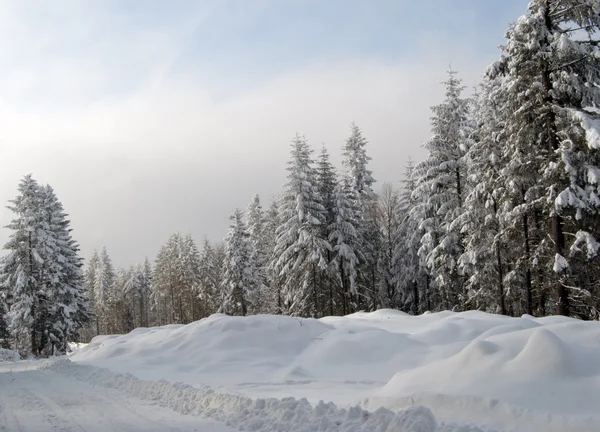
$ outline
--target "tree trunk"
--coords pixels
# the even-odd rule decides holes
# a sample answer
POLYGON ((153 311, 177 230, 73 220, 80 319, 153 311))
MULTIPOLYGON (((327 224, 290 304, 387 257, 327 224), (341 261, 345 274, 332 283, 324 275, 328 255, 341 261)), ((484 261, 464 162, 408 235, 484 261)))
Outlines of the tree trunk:
POLYGON ((417 280, 415 278, 413 281, 413 307, 412 307, 414 315, 417 315, 419 311, 419 296, 417 280))
POLYGON ((523 228, 525 244, 526 273, 525 275, 526 293, 526 313, 532 316, 533 312, 532 287, 531 277, 530 262, 530 244, 528 222, 528 218, 527 214, 523 214, 523 228))
MULTIPOLYGON (((555 214, 552 218, 552 235, 554 242, 554 250, 555 254, 563 256, 563 252, 565 247, 565 242, 562 224, 563 224, 562 219, 559 215, 555 214)), ((569 303, 568 292, 561 280, 560 273, 556 275, 555 285, 557 296, 557 313, 560 315, 569 316, 569 303)))
POLYGON ((347 292, 346 279, 344 270, 343 265, 343 260, 340 260, 340 272, 342 288, 342 314, 344 317, 347 313, 347 292))
POLYGON ((501 256, 500 245, 501 244, 497 243, 496 248, 497 265, 498 281, 498 292, 499 296, 500 310, 502 315, 506 315, 505 298, 503 284, 503 272, 502 261, 501 256))

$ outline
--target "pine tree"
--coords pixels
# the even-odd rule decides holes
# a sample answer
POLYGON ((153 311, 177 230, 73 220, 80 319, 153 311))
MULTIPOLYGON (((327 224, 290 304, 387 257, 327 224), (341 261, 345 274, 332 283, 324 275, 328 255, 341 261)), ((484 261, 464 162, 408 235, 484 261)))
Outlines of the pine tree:
POLYGON ((103 247, 101 252, 98 266, 96 272, 95 284, 93 288, 95 304, 95 312, 97 323, 98 334, 106 334, 109 330, 109 317, 108 315, 112 300, 111 297, 116 276, 112 262, 105 247, 103 247))
POLYGON ((85 283, 90 302, 90 310, 92 313, 92 327, 89 331, 88 340, 95 335, 99 335, 98 321, 96 311, 96 303, 94 289, 96 282, 96 275, 98 267, 100 263, 100 258, 96 249, 94 249, 85 269, 85 283))
MULTIPOLYGON (((320 199, 324 209, 325 221, 322 225, 320 236, 325 239, 329 239, 331 232, 331 227, 334 222, 336 217, 334 212, 335 202, 335 190, 337 182, 337 175, 335 169, 331 163, 329 154, 324 144, 317 162, 317 188, 320 199)), ((334 315, 334 297, 339 294, 335 292, 338 285, 336 281, 338 270, 333 262, 334 258, 334 253, 330 250, 326 250, 326 260, 327 266, 322 275, 323 285, 323 299, 322 304, 328 304, 326 311, 329 315, 334 315)))
POLYGON ((397 247, 397 242, 400 241, 398 234, 400 227, 401 214, 399 214, 400 198, 399 192, 389 183, 384 183, 378 201, 378 219, 381 232, 382 246, 378 263, 378 267, 380 287, 379 299, 378 304, 384 307, 391 308, 395 308, 399 307, 403 304, 403 300, 400 295, 396 278, 396 267, 394 258, 397 247))
POLYGON ((42 214, 44 222, 43 226, 47 231, 45 248, 39 247, 44 262, 42 270, 46 273, 44 278, 45 298, 50 306, 48 307, 49 321, 44 323, 52 348, 53 354, 56 350, 63 353, 67 351, 67 342, 78 338, 80 329, 90 321, 89 299, 85 291, 84 277, 82 271, 82 260, 79 255, 79 246, 71 235, 70 223, 51 186, 47 186, 41 190, 43 203, 42 214))
POLYGON ((596 55, 600 5, 593 1, 563 0, 534 0, 529 5, 528 12, 509 28, 502 58, 509 82, 504 110, 507 114, 508 148, 512 155, 518 154, 528 161, 527 169, 533 176, 536 183, 525 184, 525 211, 534 217, 543 220, 539 227, 549 226, 546 235, 533 233, 540 239, 534 243, 537 262, 542 260, 543 282, 552 285, 557 297, 557 313, 567 315, 571 312, 569 291, 578 298, 580 315, 586 316, 588 308, 586 297, 577 295, 594 289, 594 283, 586 279, 589 258, 595 260, 597 248, 595 241, 598 222, 598 183, 596 173, 599 165, 598 144, 595 138, 598 128, 598 116, 595 109, 600 99, 600 93, 597 86, 599 61, 596 55), (571 247, 566 241, 572 238, 571 247))
POLYGON ((417 199, 421 201, 419 208, 413 210, 413 216, 421 213, 421 227, 426 231, 422 239, 420 252, 437 284, 444 308, 452 308, 464 305, 466 298, 463 292, 463 282, 458 270, 458 260, 463 252, 463 240, 459 228, 453 223, 462 212, 465 195, 465 174, 464 155, 468 149, 470 133, 466 130, 469 101, 461 98, 463 87, 460 80, 455 77, 456 72, 449 70, 449 79, 445 83, 445 99, 443 103, 432 108, 433 114, 431 121, 433 137, 424 144, 429 153, 427 160, 415 166, 415 173, 418 177, 415 192, 417 199))
POLYGON ((14 231, 5 247, 10 252, 2 261, 2 283, 3 299, 10 299, 10 306, 6 316, 9 322, 9 329, 14 347, 25 355, 51 354, 66 351, 68 341, 76 339, 80 328, 89 321, 88 299, 84 291, 78 245, 71 237, 70 223, 51 186, 41 187, 29 174, 19 184, 19 194, 9 208, 17 215, 8 227, 14 231))
POLYGON ((343 148, 343 165, 344 171, 343 176, 347 178, 346 182, 352 190, 352 195, 356 201, 357 217, 360 222, 360 230, 358 234, 358 249, 363 258, 358 273, 358 289, 355 306, 359 309, 364 301, 369 309, 376 308, 378 293, 378 277, 377 265, 381 248, 381 241, 379 228, 377 220, 377 199, 372 187, 375 181, 370 170, 368 170, 368 164, 371 159, 366 152, 367 140, 363 137, 362 132, 356 124, 351 125, 351 134, 343 148))
POLYGON ((268 243, 270 237, 266 236, 265 216, 261 205, 259 196, 255 195, 247 210, 246 215, 247 225, 252 257, 251 258, 254 268, 255 273, 253 277, 256 281, 255 301, 253 307, 252 313, 258 313, 264 310, 269 294, 269 276, 268 271, 270 254, 272 245, 268 243))
POLYGON ((39 301, 38 292, 40 284, 38 268, 41 259, 36 249, 38 232, 40 227, 40 185, 29 175, 21 180, 18 189, 19 194, 8 207, 16 216, 7 227, 13 231, 4 249, 10 251, 3 261, 2 278, 2 285, 9 294, 11 301, 7 315, 6 315, 14 348, 22 354, 27 355, 33 353, 37 355, 39 351, 39 347, 37 330, 34 325, 38 313, 39 301))
POLYGON ((340 289, 339 299, 335 298, 332 291, 330 291, 329 306, 330 311, 334 309, 334 305, 339 301, 341 305, 341 313, 345 315, 355 308, 358 302, 357 275, 357 269, 359 261, 362 257, 357 247, 359 243, 358 235, 359 229, 359 223, 356 197, 353 195, 355 190, 346 178, 334 188, 334 201, 333 206, 334 220, 330 227, 330 233, 329 240, 332 246, 333 257, 332 266, 337 269, 337 278, 340 289))
POLYGON ((201 290, 200 255, 195 242, 189 233, 182 239, 181 250, 181 259, 179 260, 180 272, 179 281, 182 288, 182 301, 186 309, 185 314, 184 323, 188 323, 196 320, 200 318, 200 304, 199 297, 201 290))
POLYGON ((268 290, 262 295, 263 309, 263 313, 282 314, 284 311, 282 293, 282 279, 275 268, 276 260, 274 259, 277 242, 277 230, 280 224, 278 209, 279 198, 273 198, 269 207, 265 213, 264 218, 264 226, 263 233, 266 247, 269 252, 267 256, 266 271, 268 283, 267 284, 268 290))
POLYGON ((413 162, 409 159, 405 168, 405 172, 400 200, 397 210, 399 223, 394 254, 395 282, 400 292, 401 309, 416 314, 424 310, 431 310, 430 274, 424 262, 419 255, 421 240, 425 232, 420 225, 425 216, 422 212, 423 206, 418 206, 418 202, 415 198, 416 180, 413 162))
POLYGON ((140 294, 143 300, 143 309, 141 312, 141 327, 149 327, 153 321, 150 316, 152 287, 152 267, 148 258, 146 257, 138 270, 139 274, 140 294))
POLYGON ((252 261, 253 257, 252 248, 248 232, 243 219, 243 215, 241 209, 236 209, 231 217, 232 223, 225 241, 224 286, 226 292, 222 309, 223 312, 231 315, 240 315, 244 316, 253 310, 256 299, 256 293, 258 282, 255 278, 255 267, 252 261))
POLYGON ((200 257, 200 289, 198 295, 200 302, 200 316, 204 317, 208 316, 217 311, 223 302, 222 295, 220 288, 219 272, 217 267, 215 251, 209 240, 205 238, 203 248, 200 257))
POLYGON ((311 157, 312 152, 304 138, 297 135, 291 144, 291 156, 288 165, 288 180, 280 203, 279 214, 280 225, 277 230, 277 242, 275 250, 276 263, 274 267, 284 282, 284 301, 288 312, 294 315, 307 315, 316 316, 322 308, 318 301, 321 292, 320 273, 327 267, 326 254, 331 247, 327 241, 321 237, 321 228, 325 221, 324 209, 316 188, 316 175, 311 157))

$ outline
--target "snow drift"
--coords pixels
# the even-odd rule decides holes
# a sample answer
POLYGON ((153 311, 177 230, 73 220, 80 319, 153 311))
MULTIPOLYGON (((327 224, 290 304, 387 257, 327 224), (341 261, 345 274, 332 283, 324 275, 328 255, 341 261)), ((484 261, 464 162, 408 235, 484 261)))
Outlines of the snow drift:
POLYGON ((530 317, 512 318, 476 312, 453 313, 449 312, 412 316, 396 311, 383 310, 372 313, 359 313, 344 317, 328 317, 320 320, 261 315, 242 318, 218 315, 184 326, 172 325, 158 328, 138 329, 127 335, 98 337, 70 357, 74 362, 107 368, 114 372, 131 373, 141 380, 179 382, 201 389, 209 386, 219 393, 258 399, 295 397, 317 406, 320 400, 331 401, 343 407, 359 404, 364 408, 375 412, 380 407, 393 410, 406 410, 422 405, 429 407, 439 420, 468 423, 473 422, 500 429, 524 430, 600 430, 600 361, 600 322, 586 322, 560 317, 537 318, 530 317))

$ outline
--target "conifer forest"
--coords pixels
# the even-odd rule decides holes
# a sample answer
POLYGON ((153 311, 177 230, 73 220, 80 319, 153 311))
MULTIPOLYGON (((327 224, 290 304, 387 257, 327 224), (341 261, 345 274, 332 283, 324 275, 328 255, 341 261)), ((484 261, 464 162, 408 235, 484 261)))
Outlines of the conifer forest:
POLYGON ((445 96, 430 111, 431 138, 422 144, 429 156, 398 167, 397 183, 378 184, 370 166, 368 132, 349 120, 349 134, 327 148, 291 131, 287 166, 273 167, 288 177, 275 198, 248 197, 247 209, 232 209, 229 230, 218 243, 175 232, 153 257, 140 257, 137 266, 117 269, 110 259, 110 244, 93 252, 91 257, 82 257, 68 216, 52 187, 39 184, 30 174, 22 179, 7 209, 13 216, 0 268, 0 345, 26 355, 45 356, 67 351, 67 341, 88 341, 97 334, 126 333, 138 327, 189 323, 216 313, 232 315, 278 314, 315 318, 388 308, 415 314, 444 310, 477 310, 513 316, 558 314, 586 320, 598 320, 600 307, 600 50, 600 7, 595 0, 533 0, 526 13, 509 26, 497 60, 488 66, 475 89, 465 88, 459 70, 439 71, 445 96), (341 166, 330 163, 330 151, 341 151, 341 166))

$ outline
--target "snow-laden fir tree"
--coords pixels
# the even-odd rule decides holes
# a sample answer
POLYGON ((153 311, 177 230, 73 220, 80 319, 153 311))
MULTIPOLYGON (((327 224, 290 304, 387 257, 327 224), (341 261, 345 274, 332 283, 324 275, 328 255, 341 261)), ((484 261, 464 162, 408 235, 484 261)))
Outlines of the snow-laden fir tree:
POLYGON ((222 307, 222 312, 231 315, 239 315, 244 316, 254 309, 257 300, 256 295, 259 283, 256 277, 255 265, 252 260, 254 256, 250 237, 243 219, 243 214, 240 209, 236 209, 230 219, 232 221, 225 243, 224 281, 225 295, 222 307))
POLYGON ((334 218, 329 230, 329 238, 333 254, 332 267, 337 270, 336 277, 339 288, 337 296, 330 290, 329 295, 329 311, 334 310, 336 305, 342 306, 338 311, 345 315, 356 309, 358 303, 357 274, 357 269, 361 259, 363 258, 359 249, 359 240, 358 235, 360 222, 355 189, 347 177, 336 185, 333 196, 333 210, 334 218))
POLYGON ((463 306, 466 300, 464 296, 462 278, 459 273, 458 260, 463 251, 463 240, 460 228, 452 223, 461 214, 465 196, 465 171, 464 156, 468 149, 470 138, 467 121, 469 100, 461 98, 463 87, 455 72, 450 69, 448 79, 445 83, 445 99, 443 103, 432 108, 433 114, 431 121, 433 136, 424 145, 429 152, 427 159, 415 167, 416 180, 415 197, 420 202, 419 208, 412 211, 414 217, 421 213, 421 227, 426 232, 422 239, 420 253, 436 282, 444 309, 450 309, 463 306))
POLYGON ((41 191, 43 205, 42 210, 43 228, 47 230, 46 239, 40 242, 46 246, 39 248, 43 258, 42 270, 45 274, 44 279, 44 296, 50 305, 47 307, 49 320, 45 325, 44 331, 47 335, 52 353, 59 352, 65 353, 67 349, 67 342, 78 338, 80 329, 90 321, 89 300, 86 290, 84 276, 82 270, 83 263, 79 253, 79 245, 71 236, 70 222, 62 206, 51 187, 47 185, 41 191))
MULTIPOLYGON (((331 229, 336 217, 334 212, 335 202, 335 190, 337 182, 337 175, 334 167, 330 161, 330 155, 324 144, 316 164, 317 184, 317 188, 320 199, 324 209, 325 221, 321 226, 321 237, 328 240, 331 233, 331 229)), ((322 294, 323 298, 319 303, 328 305, 324 312, 333 316, 335 312, 334 307, 338 302, 333 300, 339 293, 337 279, 339 270, 333 262, 334 255, 333 251, 328 249, 326 252, 326 261, 327 265, 322 274, 322 294)))
POLYGON ((18 187, 18 196, 13 200, 8 208, 14 213, 15 217, 7 227, 13 231, 4 248, 8 253, 3 262, 2 275, 2 284, 10 299, 10 303, 6 317, 11 337, 13 348, 23 354, 38 353, 39 349, 37 329, 33 326, 38 312, 39 302, 38 291, 41 284, 38 268, 41 259, 36 249, 38 232, 41 224, 40 211, 41 201, 39 184, 29 175, 22 179, 18 187))
POLYGON ((529 4, 528 12, 509 28, 502 58, 509 82, 505 112, 510 114, 507 124, 509 152, 524 152, 528 171, 537 173, 536 186, 528 189, 526 200, 541 219, 540 230, 546 229, 546 236, 540 233, 537 248, 541 250, 535 259, 544 270, 542 284, 553 286, 556 296, 557 313, 570 315, 570 295, 578 302, 576 314, 588 316, 590 312, 589 295, 595 288, 594 276, 590 278, 589 260, 596 259, 598 247, 598 170, 600 165, 599 146, 596 137, 599 129, 597 109, 600 98, 598 87, 599 78, 598 33, 600 18, 600 5, 597 1, 563 0, 534 0, 529 4))
POLYGON ((291 145, 291 152, 287 170, 288 174, 284 192, 281 198, 278 217, 280 222, 277 232, 277 242, 275 250, 275 267, 284 284, 284 292, 283 296, 287 312, 293 315, 316 316, 322 309, 319 300, 321 293, 321 274, 327 266, 326 256, 330 246, 327 240, 321 237, 322 226, 325 222, 325 210, 321 202, 316 185, 316 174, 311 156, 312 152, 304 137, 297 135, 291 145))
POLYGON ((264 220, 263 235, 265 239, 265 243, 268 251, 266 271, 268 283, 268 290, 262 295, 263 309, 263 313, 280 314, 284 312, 282 289, 283 282, 275 267, 276 263, 274 259, 275 249, 277 242, 277 230, 280 225, 278 207, 279 209, 279 198, 273 197, 269 206, 264 214, 264 220))
POLYGON ((200 297, 202 290, 201 261, 198 249, 190 235, 183 236, 178 233, 171 235, 167 242, 161 246, 157 255, 152 278, 152 305, 156 312, 160 324, 169 324, 173 323, 186 324, 200 317, 202 306, 200 297))
POLYGON ((398 292, 398 287, 396 278, 397 266, 394 258, 398 241, 404 241, 399 239, 399 234, 401 215, 399 211, 400 203, 400 193, 389 183, 384 183, 378 198, 378 216, 381 233, 381 248, 378 261, 379 283, 379 300, 377 304, 389 308, 399 308, 403 303, 402 293, 398 292))
POLYGON ((9 252, 2 262, 2 284, 4 296, 11 303, 6 314, 13 348, 26 355, 50 354, 67 351, 67 341, 76 339, 80 328, 89 321, 88 300, 84 290, 78 244, 71 237, 68 218, 50 186, 41 187, 29 174, 19 184, 19 194, 12 202, 10 208, 16 216, 8 226, 13 232, 5 247, 9 252))
POLYGON ((182 263, 183 267, 183 284, 186 288, 187 294, 187 306, 191 310, 188 314, 189 319, 185 322, 195 321, 201 318, 200 313, 200 304, 199 299, 201 278, 200 269, 200 253, 196 244, 189 232, 184 239, 182 251, 183 255, 182 263))
POLYGON ((90 327, 87 332, 86 340, 90 340, 94 336, 99 334, 99 323, 96 311, 96 304, 94 287, 96 283, 96 273, 100 262, 100 258, 96 249, 94 249, 90 258, 85 268, 85 274, 84 272, 86 288, 90 302, 90 310, 92 314, 90 327))
POLYGON ((431 310, 431 300, 429 271, 419 255, 420 246, 424 231, 420 226, 424 216, 421 212, 422 206, 418 207, 413 194, 416 188, 414 165, 410 158, 406 164, 403 184, 397 209, 397 216, 399 223, 394 253, 394 265, 395 271, 394 282, 398 288, 401 305, 401 309, 416 314, 425 310, 431 310), (413 212, 412 209, 419 210, 413 212))
POLYGON ((200 303, 200 313, 201 317, 205 317, 217 311, 223 302, 223 298, 221 290, 220 272, 216 260, 216 252, 209 240, 205 237, 200 259, 200 290, 198 296, 200 303))
POLYGON ((350 137, 346 141, 343 147, 343 177, 347 177, 347 182, 352 190, 352 195, 356 201, 357 217, 360 222, 360 229, 358 233, 358 243, 357 247, 362 257, 358 274, 358 290, 356 307, 360 308, 366 305, 368 309, 375 308, 378 291, 378 274, 377 267, 381 245, 380 231, 377 219, 377 199, 372 187, 375 181, 371 172, 368 168, 368 164, 371 159, 367 154, 366 147, 368 143, 361 130, 356 124, 352 124, 350 137))
MULTIPOLYGON (((500 171, 506 164, 502 150, 506 144, 505 122, 499 109, 502 104, 504 78, 498 70, 499 64, 490 67, 486 74, 474 101, 476 105, 473 111, 476 115, 476 133, 465 159, 467 163, 467 192, 462 213, 455 222, 460 227, 464 237, 465 249, 459 260, 459 265, 467 278, 466 283, 467 296, 466 307, 507 314, 507 294, 505 278, 510 267, 504 223, 501 217, 501 211, 507 199, 506 188, 500 171)), ((511 249, 515 251, 520 249, 520 245, 514 245, 511 249)))
POLYGON ((252 255, 251 261, 254 267, 254 278, 257 284, 255 291, 256 302, 253 306, 251 313, 258 313, 265 310, 268 302, 270 287, 269 275, 268 268, 273 245, 269 243, 269 236, 266 235, 266 227, 265 215, 260 202, 260 196, 256 194, 249 205, 246 214, 246 223, 251 247, 252 255))
POLYGON ((103 247, 100 255, 98 264, 95 275, 95 284, 93 288, 95 314, 97 322, 97 334, 107 334, 109 321, 108 313, 113 299, 111 298, 113 286, 115 282, 115 271, 111 260, 106 248, 103 247))

